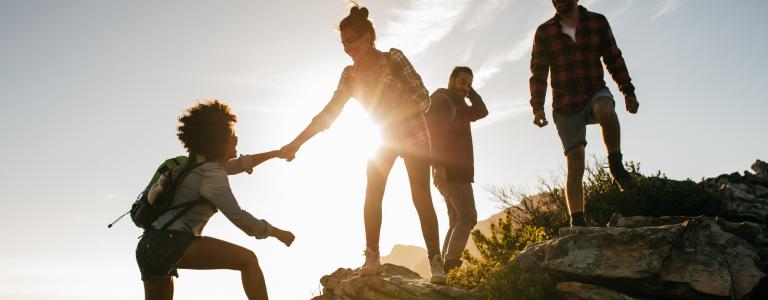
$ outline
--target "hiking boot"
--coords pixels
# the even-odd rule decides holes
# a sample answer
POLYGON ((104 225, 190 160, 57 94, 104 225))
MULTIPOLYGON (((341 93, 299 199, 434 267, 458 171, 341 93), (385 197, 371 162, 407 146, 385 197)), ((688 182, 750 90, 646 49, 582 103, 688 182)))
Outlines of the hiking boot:
POLYGON ((612 176, 614 180, 619 186, 622 191, 625 191, 635 189, 639 186, 633 176, 624 168, 622 161, 622 157, 623 157, 621 153, 610 153, 608 159, 609 157, 609 169, 612 176))
POLYGON ((453 270, 460 268, 463 262, 459 259, 446 259, 443 265, 443 267, 445 274, 449 273, 453 270))
POLYGON ((445 284, 446 279, 444 270, 443 269, 443 263, 442 258, 438 255, 434 255, 430 262, 430 268, 431 272, 430 283, 437 284, 445 284))
POLYGON ((362 276, 373 275, 377 275, 379 272, 381 264, 380 263, 380 255, 378 251, 373 250, 368 247, 367 246, 364 254, 366 258, 364 263, 360 270, 360 275, 362 276))
POLYGON ((622 169, 623 172, 619 171, 618 174, 614 174, 611 172, 612 177, 613 175, 613 181, 618 184, 621 191, 625 191, 637 189, 637 182, 633 176, 626 170, 622 169))

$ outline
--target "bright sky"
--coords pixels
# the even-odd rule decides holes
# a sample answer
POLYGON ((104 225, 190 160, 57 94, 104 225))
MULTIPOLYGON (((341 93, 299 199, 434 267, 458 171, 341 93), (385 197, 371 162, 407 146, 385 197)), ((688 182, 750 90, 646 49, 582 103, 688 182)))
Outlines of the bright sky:
MULTIPOLYGON (((0 299, 139 299, 143 292, 133 254, 140 231, 126 219, 108 231, 105 225, 126 210, 160 161, 184 152, 175 136, 176 118, 197 99, 218 98, 230 104, 239 118, 240 153, 274 150, 291 140, 327 102, 344 67, 352 62, 343 52, 335 26, 348 10, 345 1, 4 1, 0 2, 0 120, 1 200, 0 299)), ((768 107, 765 91, 768 45, 767 1, 595 0, 580 3, 608 16, 629 68, 641 104, 639 115, 629 115, 618 97, 625 158, 640 162, 646 172, 661 170, 673 178, 698 178, 746 169, 757 158, 768 159, 764 117, 768 107)), ((430 91, 445 86, 453 65, 468 65, 476 71, 476 87, 489 106, 490 116, 474 126, 477 177, 475 187, 479 216, 482 220, 499 210, 482 187, 498 185, 534 186, 538 178, 560 173, 565 163, 553 124, 541 130, 530 122, 528 68, 533 29, 554 14, 550 1, 508 0, 371 0, 362 2, 369 8, 379 35, 378 49, 399 48, 409 57, 430 91)), ((287 249, 275 239, 255 240, 246 236, 219 214, 206 227, 205 234, 246 246, 258 255, 273 299, 307 299, 320 291, 319 278, 339 267, 356 267, 363 263, 364 235, 362 213, 365 165, 373 126, 359 104, 351 101, 332 129, 315 137, 299 152, 295 162, 268 161, 251 174, 231 177, 231 185, 242 206, 257 216, 296 233, 296 243, 287 249)), ((385 254, 395 244, 424 245, 400 160, 391 173, 385 198, 381 248, 385 254)), ((232 271, 183 271, 176 283, 176 299, 244 299, 238 273, 232 271)), ((604 155, 598 127, 589 128, 587 154, 604 155)), ((433 189, 433 198, 443 234, 448 226, 444 202, 433 189)), ((608 79, 614 95, 619 95, 614 83, 608 79)))

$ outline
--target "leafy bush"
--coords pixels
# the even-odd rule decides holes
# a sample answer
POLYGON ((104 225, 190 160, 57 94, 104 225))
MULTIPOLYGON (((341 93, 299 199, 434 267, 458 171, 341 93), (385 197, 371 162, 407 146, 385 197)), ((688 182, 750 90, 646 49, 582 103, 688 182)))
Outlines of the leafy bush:
MULTIPOLYGON (((540 179, 536 194, 513 187, 492 187, 488 189, 496 201, 504 206, 506 211, 505 217, 497 224, 491 225, 491 233, 488 237, 477 231, 472 232, 472 237, 481 257, 473 257, 465 250, 463 257, 466 262, 464 267, 448 274, 448 283, 480 294, 489 299, 558 299, 553 282, 548 275, 522 272, 514 263, 514 257, 529 244, 542 241, 558 234, 559 228, 568 226, 569 219, 563 183, 557 176, 549 180, 540 179)), ((627 162, 625 166, 638 181, 640 188, 634 191, 622 192, 612 179, 604 163, 596 159, 585 171, 584 196, 586 205, 585 214, 589 226, 605 226, 614 212, 627 216, 641 215, 650 216, 682 216, 715 215, 720 205, 719 197, 707 191, 703 184, 687 180, 681 181, 669 179, 661 172, 648 176, 641 175, 639 163, 627 162)))
MULTIPOLYGON (((636 190, 622 192, 614 182, 604 162, 596 161, 585 169, 584 197, 585 201, 585 216, 590 226, 604 226, 614 213, 630 216, 642 215, 647 216, 714 216, 721 204, 718 196, 708 191, 703 184, 687 180, 682 181, 670 179, 663 173, 658 172, 650 176, 645 176, 640 173, 640 165, 629 161, 624 165, 636 179, 641 187, 636 190)), ((494 187, 488 188, 496 201, 513 211, 512 218, 515 224, 542 227, 550 237, 556 235, 559 228, 567 226, 569 218, 566 203, 564 186, 561 180, 556 179, 539 180, 539 185, 535 194, 512 187, 494 187)))
POLYGON ((507 300, 526 299, 557 299, 554 284, 546 274, 527 273, 522 271, 514 264, 513 259, 517 254, 529 244, 543 241, 549 238, 544 229, 529 226, 519 227, 513 227, 512 214, 508 212, 503 220, 491 226, 491 235, 487 237, 476 230, 471 235, 480 253, 480 257, 472 257, 468 252, 464 252, 465 267, 448 274, 448 283, 480 294, 486 299, 503 299, 507 300))

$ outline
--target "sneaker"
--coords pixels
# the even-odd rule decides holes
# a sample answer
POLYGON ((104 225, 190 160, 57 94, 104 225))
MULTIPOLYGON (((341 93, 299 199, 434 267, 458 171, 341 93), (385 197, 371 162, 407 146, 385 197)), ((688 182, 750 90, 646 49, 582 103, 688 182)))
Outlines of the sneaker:
POLYGON ((431 274, 430 283, 437 284, 445 284, 446 279, 444 270, 443 269, 443 263, 442 258, 438 255, 434 255, 430 262, 430 266, 431 274))
POLYGON ((368 247, 367 246, 364 254, 366 258, 364 263, 360 270, 360 274, 363 276, 372 275, 377 275, 379 272, 381 264, 380 263, 380 255, 378 251, 373 250, 368 247))

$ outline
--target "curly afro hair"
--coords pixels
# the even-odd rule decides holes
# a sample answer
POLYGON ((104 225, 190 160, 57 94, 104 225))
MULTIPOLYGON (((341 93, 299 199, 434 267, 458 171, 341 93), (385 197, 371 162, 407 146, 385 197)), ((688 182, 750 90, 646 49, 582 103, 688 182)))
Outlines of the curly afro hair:
POLYGON ((234 134, 233 125, 237 121, 237 117, 231 113, 229 106, 217 100, 210 100, 201 102, 186 110, 184 114, 179 118, 180 125, 177 129, 177 135, 179 139, 190 154, 201 154, 211 158, 217 158, 225 155, 227 141, 234 134))

